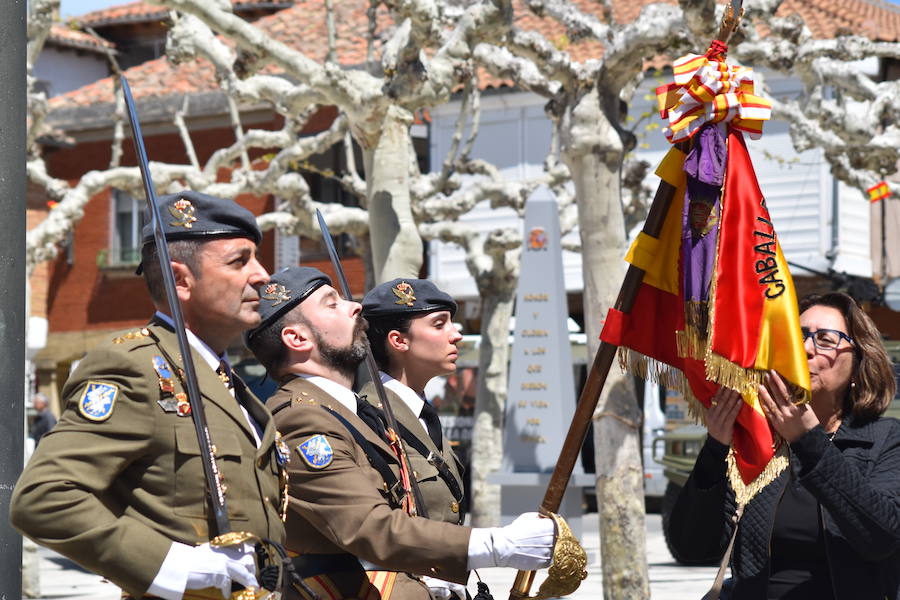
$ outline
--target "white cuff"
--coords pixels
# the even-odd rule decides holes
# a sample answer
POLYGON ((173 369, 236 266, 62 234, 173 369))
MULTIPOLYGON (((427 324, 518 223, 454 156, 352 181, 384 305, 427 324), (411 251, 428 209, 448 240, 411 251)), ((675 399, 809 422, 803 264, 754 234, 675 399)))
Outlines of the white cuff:
POLYGON ((187 584, 188 572, 184 567, 191 562, 189 556, 194 548, 185 544, 173 542, 156 576, 145 594, 157 596, 166 600, 181 600, 187 584))
POLYGON ((471 530, 468 547, 468 553, 467 570, 471 570, 497 566, 493 552, 492 528, 474 528, 471 530))

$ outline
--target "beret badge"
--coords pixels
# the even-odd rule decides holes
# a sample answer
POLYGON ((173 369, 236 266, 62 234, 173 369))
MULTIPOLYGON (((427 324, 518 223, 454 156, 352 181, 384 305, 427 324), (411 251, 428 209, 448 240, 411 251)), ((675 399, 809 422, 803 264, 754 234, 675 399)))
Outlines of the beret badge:
POLYGON ((195 208, 189 200, 181 198, 169 206, 169 211, 176 220, 171 222, 171 225, 175 227, 183 227, 187 229, 191 229, 193 225, 197 220, 195 208))
POLYGON ((416 300, 412 286, 406 282, 400 282, 393 287, 392 291, 396 298, 395 304, 400 305, 405 305, 409 307, 413 307, 416 300))
POLYGON ((261 297, 267 300, 273 301, 272 306, 276 306, 286 301, 291 299, 292 290, 288 290, 283 284, 271 283, 265 287, 261 297))

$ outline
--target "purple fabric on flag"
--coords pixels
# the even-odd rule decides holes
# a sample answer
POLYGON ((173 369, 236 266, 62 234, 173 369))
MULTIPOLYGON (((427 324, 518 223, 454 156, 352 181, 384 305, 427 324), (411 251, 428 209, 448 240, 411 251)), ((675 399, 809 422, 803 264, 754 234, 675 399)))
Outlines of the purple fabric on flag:
POLYGON ((687 177, 687 187, 684 201, 682 239, 682 268, 684 295, 686 301, 708 301, 714 262, 719 224, 721 187, 724 181, 727 153, 725 139, 716 124, 706 124, 697 135, 691 150, 685 160, 684 167, 687 177))

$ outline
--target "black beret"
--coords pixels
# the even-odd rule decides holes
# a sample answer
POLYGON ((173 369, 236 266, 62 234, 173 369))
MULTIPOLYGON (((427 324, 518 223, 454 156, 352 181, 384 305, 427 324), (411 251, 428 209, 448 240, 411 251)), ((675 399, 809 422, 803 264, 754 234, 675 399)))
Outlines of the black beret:
POLYGON ((298 305, 320 287, 324 285, 331 285, 331 280, 326 274, 319 270, 311 267, 295 266, 284 268, 271 276, 268 283, 260 289, 260 299, 258 311, 261 317, 261 323, 246 334, 245 341, 249 342, 256 334, 268 327, 289 311, 298 305))
MULTIPOLYGON (((221 237, 247 237, 259 245, 262 235, 253 213, 232 201, 193 191, 186 190, 175 194, 166 195, 158 197, 158 203, 162 225, 167 241, 221 237)), ((154 237, 151 219, 148 218, 142 230, 142 238, 143 244, 153 243, 154 237)))
POLYGON ((443 310, 448 310, 453 316, 457 309, 457 305, 453 298, 441 290, 432 282, 426 279, 411 279, 399 278, 378 285, 367 293, 362 302, 362 312, 364 317, 368 319, 389 316, 398 316, 427 313, 443 310))

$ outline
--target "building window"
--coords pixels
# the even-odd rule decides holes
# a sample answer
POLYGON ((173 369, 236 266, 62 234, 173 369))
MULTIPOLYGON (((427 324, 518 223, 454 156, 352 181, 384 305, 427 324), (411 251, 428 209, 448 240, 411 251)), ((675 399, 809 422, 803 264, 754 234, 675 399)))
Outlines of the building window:
POLYGON ((114 213, 112 250, 109 261, 111 265, 130 265, 140 263, 141 237, 141 230, 145 222, 145 218, 142 201, 137 200, 122 190, 113 190, 114 213))

